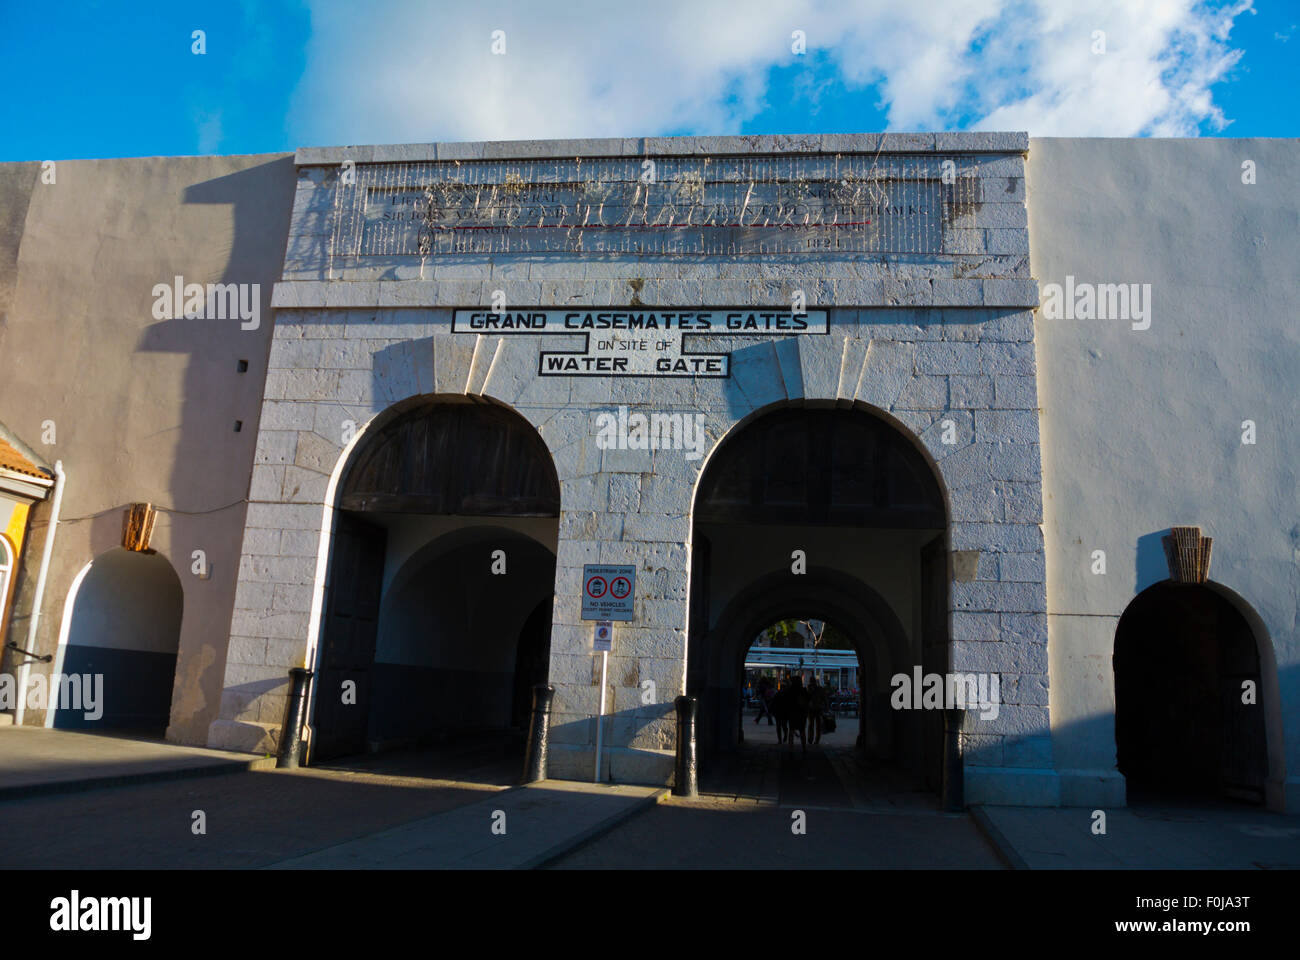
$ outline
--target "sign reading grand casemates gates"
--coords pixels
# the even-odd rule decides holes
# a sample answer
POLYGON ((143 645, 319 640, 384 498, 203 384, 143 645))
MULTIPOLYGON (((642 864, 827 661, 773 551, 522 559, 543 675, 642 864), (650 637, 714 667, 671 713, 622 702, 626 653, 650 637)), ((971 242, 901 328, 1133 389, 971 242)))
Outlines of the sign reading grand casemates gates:
POLYGON ((580 350, 542 350, 539 355, 539 376, 707 377, 724 379, 730 375, 729 353, 684 353, 684 335, 739 336, 784 336, 828 333, 828 311, 784 312, 761 308, 733 309, 629 310, 550 309, 491 312, 478 309, 456 310, 453 315, 452 333, 504 335, 582 335, 585 343, 580 350))

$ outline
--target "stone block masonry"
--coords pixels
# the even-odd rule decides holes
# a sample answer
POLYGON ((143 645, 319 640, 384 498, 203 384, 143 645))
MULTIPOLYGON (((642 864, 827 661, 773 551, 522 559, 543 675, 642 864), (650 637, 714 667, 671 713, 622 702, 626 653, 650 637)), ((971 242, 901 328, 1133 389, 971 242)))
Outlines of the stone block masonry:
POLYGON ((952 668, 997 672, 1020 700, 989 728, 972 730, 968 803, 1058 803, 1047 710, 1047 638, 1041 519, 1042 504, 1032 311, 1038 294, 1028 271, 1022 135, 946 134, 884 139, 885 150, 952 155, 959 175, 980 184, 973 209, 953 212, 951 251, 922 256, 838 256, 832 251, 743 258, 721 256, 495 255, 347 259, 328 249, 339 163, 488 156, 553 157, 788 153, 815 158, 882 147, 879 138, 748 138, 459 145, 302 151, 293 229, 281 284, 274 290, 275 327, 243 548, 222 717, 210 729, 210 746, 263 751, 278 738, 275 679, 315 655, 332 516, 331 491, 344 463, 348 422, 360 430, 393 404, 422 395, 474 396, 512 408, 536 428, 554 460, 561 491, 550 679, 557 689, 552 717, 551 776, 590 778, 595 737, 590 626, 580 620, 577 600, 583 563, 633 563, 638 573, 634 620, 616 626, 604 742, 614 778, 662 785, 671 779, 674 747, 673 698, 684 691, 688 643, 692 502, 708 453, 749 415, 784 403, 859 406, 904 426, 933 461, 950 510, 950 548, 978 553, 977 579, 951 585, 952 668), (691 351, 731 353, 730 378, 538 377, 540 351, 580 348, 581 337, 452 333, 452 311, 501 301, 511 306, 703 309, 712 306, 788 308, 797 291, 830 318, 825 336, 687 337, 691 351), (701 419, 706 456, 691 458, 686 450, 601 450, 596 443, 596 413, 618 409, 701 419))

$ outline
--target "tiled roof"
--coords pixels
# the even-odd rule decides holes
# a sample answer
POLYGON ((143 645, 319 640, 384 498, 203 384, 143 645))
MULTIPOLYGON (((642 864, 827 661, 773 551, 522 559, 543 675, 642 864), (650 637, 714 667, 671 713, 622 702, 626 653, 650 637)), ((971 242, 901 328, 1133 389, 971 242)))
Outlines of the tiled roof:
POLYGON ((0 437, 0 468, 6 469, 46 480, 50 480, 50 474, 39 467, 13 446, 0 437))

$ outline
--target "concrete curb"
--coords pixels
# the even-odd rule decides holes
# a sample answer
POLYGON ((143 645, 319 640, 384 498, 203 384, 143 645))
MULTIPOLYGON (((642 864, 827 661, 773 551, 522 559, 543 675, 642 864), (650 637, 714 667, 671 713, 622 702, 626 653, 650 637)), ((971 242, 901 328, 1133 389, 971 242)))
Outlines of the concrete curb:
POLYGON ((988 815, 982 804, 969 807, 970 816, 980 831, 993 847, 997 855, 1009 869, 1018 870, 1030 869, 1029 865, 1018 853, 988 815))
POLYGON ((518 869, 539 869, 549 866, 564 857, 597 839, 636 816, 658 805, 669 795, 669 788, 664 789, 641 800, 626 810, 614 814, 601 821, 582 833, 558 844, 539 855, 521 864, 518 869))
POLYGON ((274 769, 276 758, 260 757, 249 761, 223 760, 189 766, 98 777, 14 786, 0 788, 0 803, 35 797, 76 793, 108 788, 232 774, 241 772, 274 769))

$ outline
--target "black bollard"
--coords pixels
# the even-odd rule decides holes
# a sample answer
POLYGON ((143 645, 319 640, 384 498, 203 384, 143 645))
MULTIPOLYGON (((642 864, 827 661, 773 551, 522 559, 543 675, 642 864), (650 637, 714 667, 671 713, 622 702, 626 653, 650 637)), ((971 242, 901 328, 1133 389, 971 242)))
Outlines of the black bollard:
POLYGON ((960 709, 949 709, 944 711, 944 749, 942 799, 945 810, 960 811, 965 808, 964 795, 964 764, 961 737, 964 715, 964 711, 960 709))
POLYGON ((698 702, 696 698, 682 695, 676 698, 675 703, 677 715, 677 732, 675 781, 672 793, 677 796, 692 797, 698 796, 698 772, 696 742, 696 722, 698 702))
POLYGON ((299 768, 301 758, 302 730, 306 716, 307 694, 313 672, 301 667, 294 667, 289 670, 291 685, 282 726, 276 768, 299 768))
POLYGON ((533 699, 522 783, 530 783, 547 779, 547 755, 550 712, 555 689, 546 683, 533 686, 533 699))

